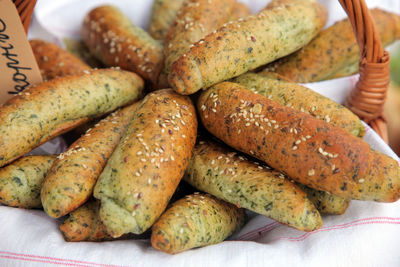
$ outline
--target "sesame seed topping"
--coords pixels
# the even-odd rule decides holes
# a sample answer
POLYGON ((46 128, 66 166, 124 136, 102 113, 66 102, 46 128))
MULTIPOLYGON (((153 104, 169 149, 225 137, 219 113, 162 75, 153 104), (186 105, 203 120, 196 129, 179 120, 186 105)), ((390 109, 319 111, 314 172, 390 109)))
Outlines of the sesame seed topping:
POLYGON ((308 172, 308 176, 313 176, 315 174, 315 170, 314 169, 310 169, 308 172))
POLYGON ((366 179, 359 179, 359 183, 363 183, 365 180, 366 179))

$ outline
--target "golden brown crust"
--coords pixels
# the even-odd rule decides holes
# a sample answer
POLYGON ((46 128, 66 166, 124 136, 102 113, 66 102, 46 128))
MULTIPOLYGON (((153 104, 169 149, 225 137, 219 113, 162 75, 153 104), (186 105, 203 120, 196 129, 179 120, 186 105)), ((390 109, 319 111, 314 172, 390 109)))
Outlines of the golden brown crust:
POLYGON ((209 131, 229 145, 264 161, 274 169, 284 172, 291 178, 305 185, 347 198, 388 202, 396 201, 399 197, 400 187, 400 171, 397 161, 383 154, 371 150, 366 142, 346 132, 312 116, 281 105, 262 96, 254 93, 236 84, 226 82, 217 85, 202 93, 198 101, 198 108, 203 124, 209 131))
POLYGON ((50 80, 56 77, 77 74, 81 73, 86 70, 92 69, 85 63, 81 60, 75 56, 56 45, 39 39, 35 39, 29 41, 43 78, 43 80, 50 80))
POLYGON ((190 159, 195 142, 197 131, 197 121, 195 109, 189 98, 177 94, 170 89, 165 89, 148 94, 137 109, 134 117, 125 135, 109 160, 95 187, 94 196, 101 200, 100 217, 112 236, 116 237, 129 232, 140 234, 150 227, 165 209, 179 182, 190 159))
POLYGON ((90 201, 76 210, 70 213, 69 217, 60 225, 60 230, 63 235, 65 240, 69 242, 92 241, 99 241, 114 240, 110 235, 108 235, 105 227, 100 220, 98 214, 99 207, 99 203, 95 201, 90 201))
MULTIPOLYGON (((267 67, 267 70, 276 72, 295 82, 302 83, 313 82, 341 77, 351 75, 358 72, 359 56, 359 49, 349 19, 345 19, 322 31, 314 40, 297 52, 267 67)), ((374 19, 381 37, 382 44, 386 46, 400 38, 400 16, 389 12, 378 9, 372 9, 371 13, 374 19)))
POLYGON ((219 243, 223 241, 243 225, 245 217, 243 209, 238 208, 233 205, 223 201, 210 195, 195 193, 177 201, 168 209, 152 227, 151 243, 154 248, 170 254, 175 254, 193 248, 219 243))
POLYGON ((202 88, 206 88, 212 85, 239 75, 287 55, 299 49, 310 41, 317 35, 324 24, 326 19, 326 10, 321 4, 305 1, 299 4, 293 4, 262 11, 257 15, 231 22, 220 28, 195 44, 173 64, 168 77, 169 84, 173 89, 182 94, 192 94, 202 88), (289 19, 280 19, 284 17, 289 19))
POLYGON ((282 173, 272 170, 267 166, 258 162, 253 162, 216 143, 207 141, 200 141, 196 146, 194 150, 193 156, 185 173, 184 180, 199 190, 212 194, 220 199, 263 215, 300 230, 305 231, 312 231, 318 229, 322 224, 322 220, 320 215, 312 203, 307 197, 306 193, 288 179, 282 173))
POLYGON ((42 184, 41 194, 41 198, 44 210, 51 217, 58 218, 67 214, 82 205, 92 194, 95 184, 105 165, 127 128, 134 115, 136 109, 140 102, 138 102, 123 109, 113 113, 90 129, 80 138, 72 144, 68 150, 60 155, 53 165, 42 184))
POLYGON ((9 100, 0 109, 0 167, 23 155, 39 145, 87 121, 92 118, 106 114, 120 107, 133 102, 142 96, 144 84, 141 78, 134 73, 113 69, 102 69, 80 74, 56 78, 50 81, 32 87, 9 100))
POLYGON ((167 77, 171 69, 173 63, 180 58, 183 54, 189 50, 191 46, 205 36, 218 28, 231 19, 233 9, 235 5, 235 0, 187 0, 181 7, 174 22, 171 27, 166 38, 165 51, 165 66, 160 76, 159 87, 164 88, 169 87, 168 84, 167 77))
POLYGON ((287 80, 274 73, 262 72, 260 73, 246 73, 235 78, 231 81, 238 83, 251 90, 281 104, 309 114, 319 119, 321 119, 337 127, 344 129, 356 136, 361 137, 364 135, 364 127, 360 119, 353 113, 345 107, 322 95, 310 89, 295 83, 287 81, 287 80))
POLYGON ((136 26, 115 7, 111 6, 101 6, 94 9, 86 16, 81 29, 81 36, 91 52, 105 64, 109 66, 118 66, 124 69, 132 71, 138 74, 145 79, 150 81, 155 84, 156 83, 163 64, 163 46, 142 29, 136 26))

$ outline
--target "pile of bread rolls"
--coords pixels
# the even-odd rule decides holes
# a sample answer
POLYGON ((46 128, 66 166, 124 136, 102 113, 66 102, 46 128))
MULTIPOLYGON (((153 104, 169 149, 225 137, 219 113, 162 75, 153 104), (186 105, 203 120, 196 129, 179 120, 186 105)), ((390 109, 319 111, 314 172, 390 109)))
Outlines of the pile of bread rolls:
MULTIPOLYGON (((313 231, 322 226, 321 214, 343 214, 352 199, 385 202, 396 202, 400 196, 400 168, 395 160, 374 150, 363 140, 364 128, 360 120, 348 109, 298 84, 345 76, 358 72, 359 51, 349 21, 344 20, 324 30, 327 12, 316 0, 274 0, 257 14, 250 14, 248 7, 233 0, 155 0, 148 32, 136 26, 115 6, 100 6, 90 11, 86 16, 81 29, 82 39, 92 55, 109 68, 93 69, 82 60, 52 44, 31 39, 32 48, 46 82, 27 89, 0 107, 0 203, 21 208, 42 208, 52 218, 67 216, 60 228, 67 241, 98 241, 122 238, 146 238, 150 235, 153 248, 172 254, 193 248, 222 242, 246 223, 245 210, 249 210, 303 231, 313 231), (61 155, 23 156, 39 145, 83 125, 86 129, 61 155)), ((400 16, 374 8, 373 13, 384 44, 388 44, 400 38, 400 16)))

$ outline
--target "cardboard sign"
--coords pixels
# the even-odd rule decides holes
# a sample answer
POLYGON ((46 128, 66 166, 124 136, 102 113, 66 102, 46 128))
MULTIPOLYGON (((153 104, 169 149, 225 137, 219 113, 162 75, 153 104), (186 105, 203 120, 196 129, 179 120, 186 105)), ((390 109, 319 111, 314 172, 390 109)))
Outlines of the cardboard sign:
POLYGON ((42 82, 42 78, 34 56, 25 32, 17 10, 15 6, 11 0, 0 0, 0 106, 9 99, 33 85, 42 82))

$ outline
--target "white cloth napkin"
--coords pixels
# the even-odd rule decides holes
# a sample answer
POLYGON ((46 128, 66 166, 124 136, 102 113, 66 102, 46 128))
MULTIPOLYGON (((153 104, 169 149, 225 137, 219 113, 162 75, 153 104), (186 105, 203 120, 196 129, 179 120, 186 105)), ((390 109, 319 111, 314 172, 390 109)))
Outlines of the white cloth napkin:
MULTIPOLYGON (((346 213, 340 216, 324 216, 324 224, 322 228, 310 233, 301 232, 280 224, 260 215, 254 215, 241 231, 235 234, 231 239, 220 244, 192 250, 173 256, 162 253, 152 248, 148 240, 135 240, 94 243, 85 242, 79 243, 68 243, 64 241, 58 229, 59 221, 51 219, 41 211, 25 210, 0 206, 0 266, 49 266, 55 264, 69 266, 215 266, 371 266, 400 266, 400 203, 384 204, 368 202, 352 201, 346 213)), ((96 0, 79 1, 75 0, 38 0, 35 20, 29 37, 38 37, 54 41, 66 36, 78 37, 79 29, 83 16, 90 8, 103 3, 111 3, 120 7, 138 25, 146 28, 152 1, 142 0, 116 0, 112 1, 96 0)), ((341 103, 357 80, 357 76, 307 85, 307 86, 341 103)), ((365 139, 373 148, 400 160, 393 152, 371 129, 367 128, 365 139)), ((329 24, 346 16, 337 1, 326 0, 322 1, 330 10, 329 24)), ((400 13, 400 0, 376 1, 367 1, 370 7, 378 5, 392 11, 400 13)), ((254 12, 264 6, 269 0, 248 0, 244 2, 250 5, 254 12)))

